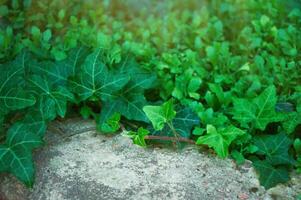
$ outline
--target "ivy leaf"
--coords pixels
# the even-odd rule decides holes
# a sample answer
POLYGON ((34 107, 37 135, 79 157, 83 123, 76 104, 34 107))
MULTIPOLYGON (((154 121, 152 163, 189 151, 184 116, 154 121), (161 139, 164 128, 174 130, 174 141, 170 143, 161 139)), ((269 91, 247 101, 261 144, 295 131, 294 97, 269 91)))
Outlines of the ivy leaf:
POLYGON ((40 106, 40 109, 45 109, 44 110, 47 114, 45 115, 50 117, 51 118, 56 117, 56 115, 59 115, 60 117, 64 117, 66 113, 67 105, 67 101, 74 101, 74 97, 72 93, 68 91, 65 87, 60 86, 56 88, 52 87, 46 79, 36 75, 32 75, 28 80, 29 84, 29 86, 36 95, 40 102, 38 105, 40 106), (45 108, 46 108, 48 109, 46 111, 45 108))
POLYGON ((257 154, 266 156, 266 160, 270 162, 272 165, 291 164, 293 165, 295 162, 293 158, 288 153, 289 149, 293 142, 292 140, 287 137, 285 133, 280 133, 276 135, 262 135, 254 137, 253 141, 255 146, 259 147, 258 148, 257 154))
POLYGON ((16 176, 22 182, 29 187, 31 187, 33 183, 34 179, 34 168, 32 158, 32 150, 36 148, 41 146, 43 143, 39 136, 36 135, 26 124, 20 123, 16 123, 9 129, 6 141, 4 145, 0 145, 0 172, 9 172, 16 176))
POLYGON ((101 53, 101 49, 99 49, 92 53, 93 54, 88 55, 76 76, 70 80, 70 86, 73 92, 76 93, 80 101, 86 100, 92 97, 93 99, 96 98, 105 100, 110 97, 111 97, 113 93, 123 88, 125 84, 129 82, 129 77, 124 74, 114 74, 110 72, 101 59, 102 55, 101 53))
POLYGON ((285 131, 289 134, 293 133, 295 130, 297 126, 301 124, 301 111, 300 113, 298 112, 291 112, 293 113, 288 113, 286 116, 286 118, 287 120, 283 122, 283 127, 285 131))
POLYGON ((94 113, 92 109, 88 106, 84 105, 82 108, 81 106, 80 113, 84 120, 85 119, 89 119, 89 117, 94 116, 94 113))
POLYGON ((258 160, 258 161, 253 162, 253 164, 255 168, 259 173, 260 177, 259 178, 261 185, 262 185, 267 189, 268 189, 275 186, 279 183, 284 183, 288 181, 289 180, 289 176, 288 171, 285 167, 275 167, 271 165, 268 161, 262 161, 258 160))
POLYGON ((175 133, 179 136, 181 137, 188 138, 191 136, 191 132, 194 126, 195 126, 199 125, 200 121, 197 115, 189 108, 185 108, 180 106, 176 106, 175 108, 176 112, 176 115, 170 123, 166 124, 165 125, 163 129, 159 131, 151 131, 153 135, 159 135, 166 136, 175 137, 175 133))
POLYGON ((238 165, 241 165, 245 163, 245 159, 242 153, 236 150, 233 150, 231 153, 232 158, 235 160, 238 165))
POLYGON ((113 133, 117 131, 118 129, 119 131, 120 126, 119 122, 121 118, 121 115, 118 113, 114 113, 106 122, 102 124, 97 126, 97 130, 98 128, 101 132, 106 133, 113 133))
POLYGON ((232 142, 239 136, 245 135, 245 131, 244 131, 233 126, 230 126, 226 128, 222 128, 218 130, 212 125, 207 125, 207 128, 206 126, 207 131, 206 135, 202 136, 199 137, 196 143, 197 144, 205 144, 214 149, 218 156, 222 158, 226 158, 228 156, 229 152, 229 147, 232 142))
POLYGON ((148 118, 152 123, 155 130, 162 130, 167 122, 171 121, 176 115, 176 112, 174 111, 173 104, 172 100, 169 100, 169 101, 160 106, 145 106, 144 105, 143 110, 146 114, 148 118))
POLYGON ((293 145, 296 152, 296 153, 301 155, 301 139, 297 138, 296 140, 295 138, 294 144, 295 145, 293 145))
POLYGON ((231 101, 232 100, 231 97, 232 97, 230 92, 224 92, 222 87, 218 84, 213 84, 211 83, 208 85, 210 90, 215 94, 220 104, 223 105, 227 106, 231 101))
POLYGON ((84 61, 84 59, 87 55, 88 51, 86 48, 82 47, 71 50, 68 56, 65 60, 56 62, 52 62, 48 61, 37 63, 39 62, 30 62, 29 65, 26 70, 28 75, 29 74, 33 74, 31 73, 45 77, 51 85, 60 86, 66 86, 68 81, 68 77, 73 76, 75 75, 75 71, 79 68, 84 61))
POLYGON ((116 112, 118 112, 129 120, 134 120, 138 121, 149 122, 149 121, 146 115, 143 111, 143 107, 149 104, 146 99, 144 95, 145 90, 150 89, 154 87, 156 82, 156 76, 149 72, 138 67, 136 63, 128 63, 123 65, 127 67, 121 67, 119 72, 124 74, 123 76, 131 77, 129 81, 122 90, 115 93, 107 97, 110 97, 105 100, 103 105, 99 122, 101 124, 103 123, 111 116, 116 112))
POLYGON ((240 122, 243 127, 249 127, 248 124, 253 124, 255 128, 257 128, 261 130, 264 130, 269 123, 273 122, 277 122, 281 120, 280 114, 276 113, 275 108, 277 102, 276 91, 275 87, 273 86, 269 86, 271 87, 266 88, 259 96, 251 100, 241 99, 235 99, 234 102, 234 109, 233 111, 234 119, 240 122))
POLYGON ((26 124, 26 127, 30 130, 41 138, 43 138, 47 128, 47 123, 46 125, 47 119, 47 118, 43 112, 42 110, 35 110, 28 111, 25 117, 21 120, 20 119, 20 123, 25 124, 26 124))
POLYGON ((149 133, 149 131, 143 128, 139 128, 137 132, 131 131, 124 135, 126 136, 132 139, 133 139, 134 144, 138 145, 142 147, 146 147, 145 136, 147 136, 149 133))
POLYGON ((10 111, 21 109, 34 105, 36 101, 34 97, 28 91, 24 90, 24 66, 26 62, 26 55, 24 54, 19 55, 14 61, 5 65, 0 65, 0 72, 1 70, 0 79, 0 111, 1 115, 5 115, 10 111))

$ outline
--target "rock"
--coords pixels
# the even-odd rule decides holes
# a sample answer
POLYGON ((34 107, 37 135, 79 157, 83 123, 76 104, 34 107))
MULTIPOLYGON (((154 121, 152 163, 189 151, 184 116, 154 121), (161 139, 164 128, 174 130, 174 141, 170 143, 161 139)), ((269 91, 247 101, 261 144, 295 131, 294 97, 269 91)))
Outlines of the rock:
POLYGON ((200 152, 196 146, 188 146, 182 150, 152 148, 144 149, 132 144, 130 140, 120 135, 110 137, 96 133, 94 122, 75 119, 62 122, 55 122, 50 125, 46 137, 47 145, 33 153, 36 165, 36 178, 34 187, 30 190, 26 188, 13 177, 9 175, 2 175, 0 179, 1 183, 0 190, 0 200, 96 200, 121 199, 162 200, 166 199, 181 200, 187 199, 191 200, 222 199, 234 200, 239 199, 272 199, 260 185, 255 173, 248 162, 242 171, 238 170, 234 162, 229 159, 222 160, 205 152, 200 152))

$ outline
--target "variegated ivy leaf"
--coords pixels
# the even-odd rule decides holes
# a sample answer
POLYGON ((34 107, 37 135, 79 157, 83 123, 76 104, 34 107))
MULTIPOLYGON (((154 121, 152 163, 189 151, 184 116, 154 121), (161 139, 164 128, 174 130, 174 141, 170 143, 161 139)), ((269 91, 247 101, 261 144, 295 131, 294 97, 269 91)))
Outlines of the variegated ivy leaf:
POLYGON ((248 127, 253 126, 258 129, 264 130, 269 123, 281 121, 284 118, 280 114, 275 111, 275 106, 277 101, 276 90, 275 86, 270 86, 263 91, 259 96, 250 100, 244 99, 235 99, 234 101, 233 118, 241 123, 242 127, 248 127))
POLYGON ((21 109, 34 105, 36 101, 33 95, 24 89, 24 68, 26 60, 26 54, 22 53, 12 62, 0 66, 0 72, 1 70, 0 77, 0 111, 1 115, 5 115, 10 111, 21 109))
POLYGON ((92 54, 88 55, 75 77, 70 80, 70 87, 75 94, 77 94, 79 101, 83 101, 89 99, 94 100, 99 99, 106 100, 112 97, 112 93, 117 91, 124 87, 125 84, 129 82, 129 78, 126 74, 118 73, 118 74, 108 70, 107 66, 103 63, 102 58, 102 52, 100 48, 94 52, 92 54))
POLYGON ((127 63, 123 65, 126 67, 122 67, 117 70, 125 76, 130 77, 129 82, 119 91, 112 94, 107 98, 103 105, 99 122, 101 124, 103 123, 111 116, 116 112, 118 112, 125 117, 130 120, 135 120, 139 121, 150 122, 143 111, 144 106, 149 105, 144 95, 145 90, 149 89, 154 87, 156 82, 156 76, 153 74, 138 67, 136 63, 127 63))
POLYGON ((34 133, 32 129, 25 124, 21 123, 15 123, 8 131, 8 132, 5 144, 0 145, 0 172, 7 172, 11 173, 17 177, 21 181, 26 185, 30 187, 32 186, 34 179, 34 168, 32 158, 32 150, 42 145, 43 143, 40 137, 34 133))
POLYGON ((50 84, 47 79, 43 78, 39 76, 33 75, 28 80, 28 84, 32 91, 36 96, 39 102, 39 103, 36 105, 40 107, 39 110, 43 110, 44 113, 47 118, 52 119, 59 115, 60 117, 64 117, 66 112, 67 106, 67 101, 73 101, 74 97, 72 93, 68 91, 65 87, 60 86, 56 88, 51 85, 50 84))

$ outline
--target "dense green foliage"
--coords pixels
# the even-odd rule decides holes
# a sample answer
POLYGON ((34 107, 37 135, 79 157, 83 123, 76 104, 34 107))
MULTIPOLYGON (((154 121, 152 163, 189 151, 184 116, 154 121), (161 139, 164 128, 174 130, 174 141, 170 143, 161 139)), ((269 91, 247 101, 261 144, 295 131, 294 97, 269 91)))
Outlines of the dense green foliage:
POLYGON ((251 159, 260 176, 260 182, 267 188, 289 180, 289 170, 294 169, 301 172, 301 143, 300 139, 301 109, 301 16, 300 4, 296 1, 267 0, 191 0, 187 1, 175 0, 157 1, 141 0, 138 5, 134 0, 121 1, 99 0, 22 0, 0 0, 0 139, 4 142, 0 147, 0 172, 11 172, 27 185, 32 186, 34 178, 34 169, 31 152, 42 145, 47 123, 57 118, 79 113, 85 118, 93 117, 97 123, 97 129, 106 134, 114 133, 124 126, 130 130, 125 134, 133 139, 134 143, 144 146, 157 142, 180 146, 188 142, 213 148, 219 157, 225 158, 231 155, 240 165, 246 159, 251 159))

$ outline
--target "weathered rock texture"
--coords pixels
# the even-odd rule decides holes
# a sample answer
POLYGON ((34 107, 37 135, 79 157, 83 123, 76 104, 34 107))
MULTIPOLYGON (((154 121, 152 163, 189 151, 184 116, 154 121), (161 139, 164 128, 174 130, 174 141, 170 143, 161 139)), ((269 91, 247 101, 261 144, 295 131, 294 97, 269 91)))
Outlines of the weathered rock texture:
POLYGON ((222 160, 205 152, 201 152, 194 146, 190 146, 180 151, 156 148, 152 149, 143 149, 132 144, 130 140, 120 135, 109 137, 95 133, 93 121, 73 120, 62 122, 55 122, 51 124, 46 137, 47 145, 35 153, 36 171, 36 181, 33 190, 27 190, 11 176, 5 175, 0 178, 0 200, 109 200, 113 199, 128 200, 135 199, 144 200, 162 200, 166 199, 170 200, 196 200, 227 199, 232 200, 239 199, 243 200, 250 199, 293 199, 300 189, 300 177, 293 179, 296 183, 293 187, 280 186, 274 190, 266 191, 259 185, 257 177, 249 162, 242 166, 238 167, 230 159, 222 160))

